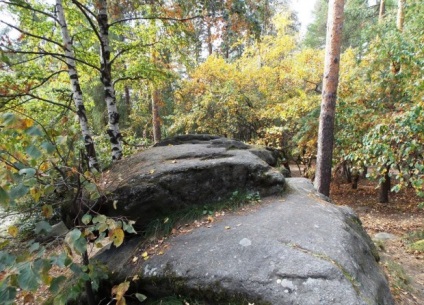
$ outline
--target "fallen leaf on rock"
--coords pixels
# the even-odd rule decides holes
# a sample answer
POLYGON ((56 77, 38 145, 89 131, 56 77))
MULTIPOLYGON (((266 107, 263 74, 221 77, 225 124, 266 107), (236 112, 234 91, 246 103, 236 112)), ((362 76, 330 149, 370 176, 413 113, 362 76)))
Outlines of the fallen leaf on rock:
POLYGON ((138 257, 134 256, 136 257, 133 257, 132 261, 135 263, 136 261, 137 263, 138 257))
POLYGON ((226 231, 227 230, 231 229, 231 227, 229 226, 225 226, 226 231))

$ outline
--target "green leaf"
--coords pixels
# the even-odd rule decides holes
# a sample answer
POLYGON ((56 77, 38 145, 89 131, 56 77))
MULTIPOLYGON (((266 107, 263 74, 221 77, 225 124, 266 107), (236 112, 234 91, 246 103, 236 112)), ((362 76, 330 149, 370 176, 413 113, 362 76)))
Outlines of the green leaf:
POLYGON ((80 230, 76 229, 74 229, 68 233, 67 234, 65 238, 65 240, 68 244, 72 244, 77 240, 79 239, 82 234, 80 230))
POLYGON ((31 253, 32 253, 38 250, 39 248, 40 250, 40 245, 37 241, 37 243, 34 243, 30 246, 29 251, 31 253))
MULTIPOLYGON (((57 277, 58 278, 53 278, 53 279, 50 285, 49 289, 52 294, 57 294, 59 291, 62 285, 67 279, 64 275, 57 277)), ((54 304, 56 304, 55 302, 54 304)))
POLYGON ((55 150, 56 146, 51 143, 46 141, 47 142, 43 142, 40 146, 49 154, 53 153, 55 150))
POLYGON ((50 259, 52 264, 57 266, 61 268, 63 268, 67 266, 68 256, 66 253, 67 252, 63 252, 58 255, 54 256, 53 255, 50 259))
POLYGON ((88 214, 86 214, 82 217, 81 222, 82 220, 83 224, 87 225, 91 222, 92 218, 92 216, 88 214))
POLYGON ((78 253, 81 254, 85 252, 87 248, 87 242, 82 233, 79 229, 74 229, 68 233, 65 238, 66 243, 78 253))
POLYGON ((139 300, 137 301, 142 302, 146 300, 147 298, 148 297, 143 294, 137 293, 136 292, 135 297, 139 300))
POLYGON ((36 291, 39 286, 39 280, 40 280, 39 276, 35 271, 33 267, 33 264, 29 262, 22 264, 19 269, 20 271, 18 275, 18 282, 20 287, 24 290, 31 291, 36 291))
POLYGON ((10 199, 9 195, 4 188, 0 186, 0 205, 6 206, 10 203, 10 199))
POLYGON ((43 134, 42 130, 37 126, 35 125, 31 127, 26 130, 25 133, 31 136, 42 136, 43 134))
POLYGON ((11 199, 17 199, 24 196, 28 193, 29 189, 29 188, 25 186, 25 185, 21 183, 14 187, 10 190, 9 195, 11 199))
POLYGON ((52 226, 47 222, 45 221, 41 221, 36 224, 34 231, 37 234, 43 234, 50 232, 52 230, 52 226))
POLYGON ((15 302, 16 294, 17 292, 15 287, 9 286, 7 285, 8 281, 4 281, 0 282, 0 299, 4 305, 14 304, 15 302))
POLYGON ((25 175, 26 178, 30 178, 34 176, 36 173, 36 169, 32 168, 24 168, 20 170, 19 169, 19 174, 21 175, 25 175))
POLYGON ((28 147, 27 146, 26 153, 32 158, 37 159, 41 157, 42 155, 42 153, 36 146, 32 145, 28 147))
POLYGON ((60 294, 58 295, 54 298, 53 303, 55 305, 66 305, 67 299, 65 295, 60 294))
POLYGON ((127 222, 123 222, 123 230, 128 233, 134 234, 138 234, 137 233, 131 224, 125 223, 127 222))
POLYGON ((15 264, 16 260, 16 257, 4 251, 0 251, 0 272, 2 272, 6 269, 15 264))
POLYGON ((83 254, 87 249, 87 240, 82 236, 74 242, 73 246, 75 250, 76 251, 80 254, 83 254))
POLYGON ((107 217, 105 215, 99 214, 101 215, 95 216, 92 220, 93 224, 100 223, 106 223, 107 217))

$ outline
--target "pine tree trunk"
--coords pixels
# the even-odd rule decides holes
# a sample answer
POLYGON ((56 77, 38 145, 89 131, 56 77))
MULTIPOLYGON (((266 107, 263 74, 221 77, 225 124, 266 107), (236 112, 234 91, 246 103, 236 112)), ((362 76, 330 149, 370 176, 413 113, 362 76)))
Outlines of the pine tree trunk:
POLYGON ((110 140, 112 153, 112 160, 116 161, 122 158, 122 136, 119 127, 119 115, 116 103, 115 91, 113 86, 112 79, 110 56, 110 52, 109 35, 108 31, 109 27, 108 23, 107 6, 107 0, 98 0, 97 5, 98 11, 97 20, 99 27, 99 33, 101 41, 101 81, 104 87, 105 99, 108 115, 108 128, 107 132, 110 140))
POLYGON ((333 154, 334 130, 334 122, 339 72, 341 40, 342 36, 343 17, 344 9, 344 0, 330 0, 329 5, 327 29, 325 60, 323 88, 321 110, 319 122, 318 139, 318 146, 316 172, 314 184, 316 189, 324 195, 329 196, 331 177, 332 158, 333 154))
POLYGON ((66 59, 70 81, 71 82, 72 96, 77 112, 83 138, 88 161, 88 165, 90 169, 94 168, 100 171, 100 169, 96 154, 94 143, 89 126, 83 99, 83 96, 79 81, 79 77, 76 68, 75 53, 74 55, 72 40, 69 34, 67 25, 64 13, 62 0, 56 0, 56 7, 58 19, 60 24, 66 59))
POLYGON ((156 85, 152 85, 152 117, 153 133, 153 137, 154 143, 157 143, 161 141, 161 126, 160 121, 161 123, 159 112, 160 98, 160 94, 158 90, 155 86, 156 85))

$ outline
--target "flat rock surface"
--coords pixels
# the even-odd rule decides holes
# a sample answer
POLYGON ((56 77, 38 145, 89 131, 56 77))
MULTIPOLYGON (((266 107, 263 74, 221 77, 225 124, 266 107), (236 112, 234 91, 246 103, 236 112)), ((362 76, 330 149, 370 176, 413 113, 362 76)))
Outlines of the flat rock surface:
POLYGON ((382 305, 394 304, 385 278, 376 260, 377 253, 371 240, 364 231, 358 219, 349 208, 337 207, 329 203, 317 194, 308 180, 300 178, 287 179, 289 191, 282 196, 266 198, 261 206, 251 213, 227 215, 220 221, 213 223, 211 228, 203 227, 194 230, 190 233, 171 238, 166 252, 162 255, 154 256, 145 261, 133 258, 141 254, 138 249, 140 243, 136 238, 119 248, 102 254, 100 258, 106 261, 118 280, 128 278, 137 274, 141 278, 140 287, 152 294, 162 295, 171 294, 180 294, 206 300, 210 304, 223 304, 231 300, 239 304, 254 304, 345 305, 367 304, 382 305))

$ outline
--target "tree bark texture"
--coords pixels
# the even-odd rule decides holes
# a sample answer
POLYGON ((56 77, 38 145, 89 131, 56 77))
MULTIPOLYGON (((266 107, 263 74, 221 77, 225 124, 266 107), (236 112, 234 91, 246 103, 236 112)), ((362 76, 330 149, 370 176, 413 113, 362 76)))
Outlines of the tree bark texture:
POLYGON ((161 121, 159 113, 160 103, 160 93, 154 84, 152 86, 152 117, 153 133, 153 137, 154 143, 157 143, 161 141, 161 121))
POLYGON ((56 8, 58 20, 60 24, 63 42, 64 50, 66 57, 66 63, 68 68, 68 72, 71 84, 72 96, 76 109, 82 134, 84 141, 85 149, 87 156, 89 169, 93 168, 100 170, 99 164, 97 158, 94 143, 89 126, 83 99, 83 96, 76 67, 75 55, 73 49, 73 44, 68 29, 64 13, 62 0, 56 0, 56 8))
POLYGON ((384 182, 383 180, 380 184, 379 201, 381 203, 389 203, 389 195, 391 188, 391 178, 389 174, 389 172, 390 166, 387 166, 387 170, 384 176, 384 182))
POLYGON ((108 115, 108 128, 107 132, 110 140, 112 152, 112 160, 116 161, 122 158, 122 136, 119 127, 119 114, 117 109, 115 91, 113 86, 112 79, 110 56, 111 50, 110 52, 109 34, 108 32, 109 28, 107 10, 107 0, 97 0, 98 10, 97 20, 99 27, 99 32, 101 47, 101 81, 104 87, 105 99, 108 115))
POLYGON ((398 0, 398 4, 397 19, 397 29, 402 32, 403 30, 404 23, 404 19, 405 11, 404 12, 406 0, 398 0))
POLYGON ((379 12, 379 16, 378 20, 380 24, 383 20, 385 13, 385 0, 380 0, 379 12))
POLYGON ((316 189, 324 195, 329 196, 331 177, 332 158, 333 154, 334 130, 335 109, 336 105, 338 81, 339 76, 340 54, 343 22, 344 6, 344 0, 330 0, 329 5, 326 43, 323 88, 318 135, 318 146, 316 172, 314 184, 316 189))

